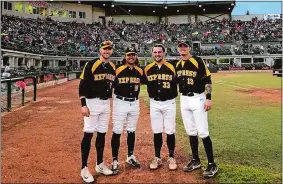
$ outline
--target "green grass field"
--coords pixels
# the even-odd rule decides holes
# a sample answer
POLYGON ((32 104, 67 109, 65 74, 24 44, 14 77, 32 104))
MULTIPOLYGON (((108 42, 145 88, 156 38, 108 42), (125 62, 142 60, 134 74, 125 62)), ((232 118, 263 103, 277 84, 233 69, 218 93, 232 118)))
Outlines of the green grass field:
MULTIPOLYGON (((222 183, 244 183, 248 182, 257 183, 281 183, 282 167, 282 147, 281 138, 282 132, 281 121, 281 102, 271 101, 267 99, 256 97, 248 94, 235 91, 239 89, 243 90, 268 88, 271 89, 282 89, 281 84, 281 78, 272 76, 272 73, 234 73, 225 75, 218 74, 212 75, 213 87, 213 92, 212 99, 213 107, 209 114, 209 121, 210 135, 213 141, 215 160, 219 167, 219 172, 215 179, 222 183)), ((179 96, 177 99, 177 131, 176 138, 178 143, 187 154, 191 154, 189 144, 188 137, 185 133, 179 107, 179 96)), ((206 156, 203 147, 202 141, 200 141, 199 148, 203 165, 207 165, 206 156)), ((141 91, 141 95, 145 100, 148 105, 149 103, 145 85, 141 91)))

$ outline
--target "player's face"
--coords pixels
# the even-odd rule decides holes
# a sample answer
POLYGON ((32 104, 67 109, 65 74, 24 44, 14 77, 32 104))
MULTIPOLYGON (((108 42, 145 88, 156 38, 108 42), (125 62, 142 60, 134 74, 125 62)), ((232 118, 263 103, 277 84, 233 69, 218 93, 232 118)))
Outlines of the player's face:
POLYGON ((178 46, 178 51, 181 56, 185 56, 188 55, 191 49, 192 48, 184 44, 182 44, 178 46))
POLYGON ((104 48, 100 48, 100 55, 105 59, 109 59, 113 52, 113 49, 111 47, 108 47, 104 48))
POLYGON ((161 62, 164 58, 164 54, 165 54, 162 49, 161 47, 153 47, 152 52, 152 56, 156 62, 161 62))
POLYGON ((126 58, 125 56, 126 62, 127 64, 131 65, 135 64, 136 58, 136 54, 134 53, 133 53, 126 54, 126 58))

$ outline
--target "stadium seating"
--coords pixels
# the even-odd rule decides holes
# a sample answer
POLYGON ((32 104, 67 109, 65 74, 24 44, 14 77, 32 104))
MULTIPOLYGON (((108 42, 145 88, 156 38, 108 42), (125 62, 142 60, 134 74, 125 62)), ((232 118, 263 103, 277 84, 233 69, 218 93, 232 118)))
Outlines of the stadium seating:
POLYGON ((32 53, 48 55, 69 56, 89 56, 94 57, 98 55, 98 45, 102 40, 109 39, 114 42, 114 51, 113 56, 124 56, 124 48, 128 45, 135 43, 139 45, 139 56, 151 56, 151 48, 154 43, 163 43, 168 49, 168 55, 173 56, 179 56, 176 47, 178 41, 183 39, 195 41, 199 41, 203 44, 212 44, 211 48, 206 48, 202 47, 198 54, 205 56, 214 55, 247 55, 268 53, 273 54, 282 54, 282 44, 278 45, 271 44, 267 47, 262 43, 275 41, 278 42, 282 37, 282 19, 274 20, 258 20, 254 17, 252 21, 229 21, 225 19, 219 22, 213 21, 190 24, 171 24, 167 26, 162 24, 145 22, 140 24, 130 24, 123 21, 123 23, 115 23, 109 22, 108 28, 98 23, 89 24, 72 22, 61 22, 50 20, 30 19, 12 16, 2 15, 2 33, 6 35, 1 37, 2 47, 8 49, 32 53), (242 42, 238 46, 236 42, 242 42))

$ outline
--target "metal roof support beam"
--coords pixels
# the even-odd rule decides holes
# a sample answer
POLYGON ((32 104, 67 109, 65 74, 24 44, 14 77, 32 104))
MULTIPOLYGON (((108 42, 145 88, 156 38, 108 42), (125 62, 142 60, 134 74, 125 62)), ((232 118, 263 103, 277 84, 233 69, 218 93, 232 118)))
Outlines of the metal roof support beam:
POLYGON ((201 14, 198 16, 203 16, 209 18, 208 20, 204 21, 205 22, 212 20, 212 19, 215 20, 222 21, 216 18, 219 17, 226 14, 227 13, 224 13, 213 17, 205 15, 206 14, 201 14))

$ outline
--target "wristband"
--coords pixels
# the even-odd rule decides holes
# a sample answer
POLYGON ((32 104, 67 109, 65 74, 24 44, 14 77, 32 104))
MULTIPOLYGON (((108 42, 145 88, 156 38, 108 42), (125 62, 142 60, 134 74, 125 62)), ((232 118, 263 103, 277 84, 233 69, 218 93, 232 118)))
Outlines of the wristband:
POLYGON ((206 99, 211 100, 211 94, 206 94, 206 99))
POLYGON ((84 98, 79 99, 81 100, 81 104, 82 108, 84 106, 86 106, 86 99, 84 98))

